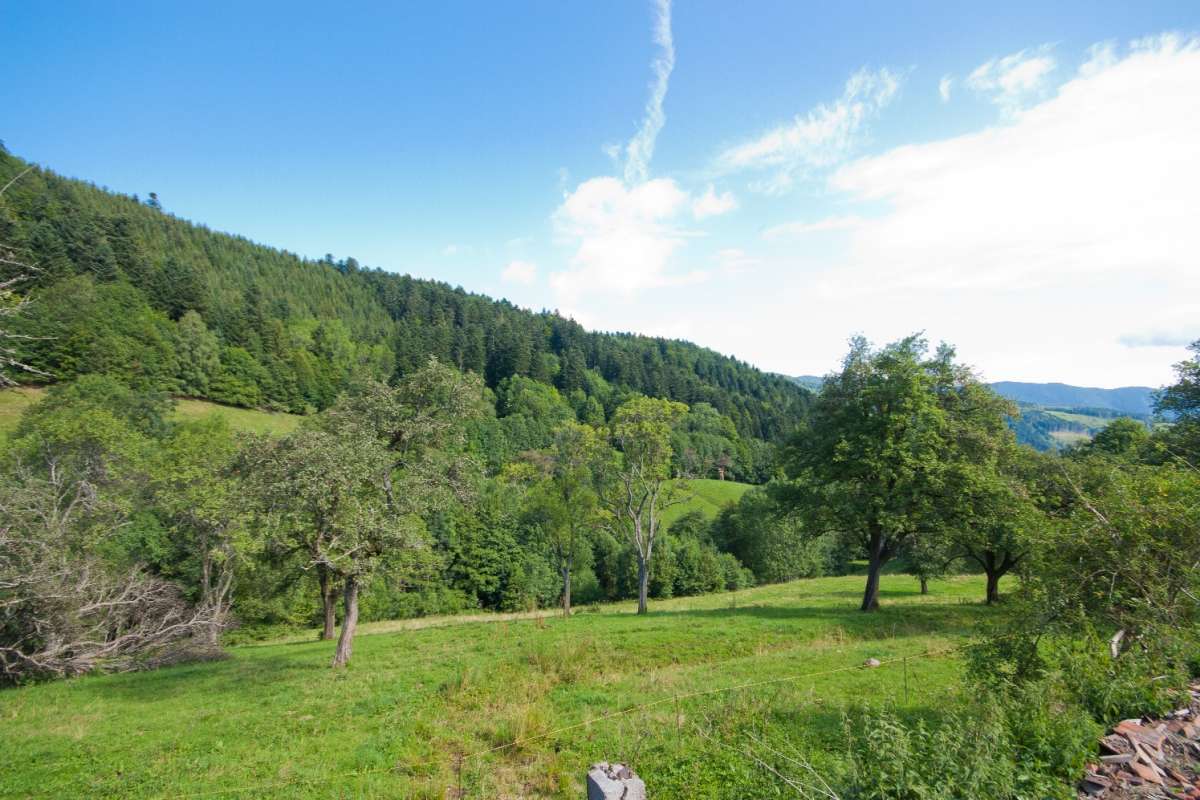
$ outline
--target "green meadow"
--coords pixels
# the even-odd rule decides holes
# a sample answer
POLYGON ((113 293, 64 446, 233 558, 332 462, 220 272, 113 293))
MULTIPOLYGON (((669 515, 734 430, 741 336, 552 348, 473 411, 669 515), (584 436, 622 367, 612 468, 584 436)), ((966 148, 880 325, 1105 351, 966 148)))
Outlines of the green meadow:
POLYGON ((1001 610, 982 605, 983 580, 969 576, 934 582, 925 597, 911 576, 890 573, 883 578, 883 609, 874 615, 857 612, 862 576, 811 579, 729 593, 652 602, 650 615, 638 617, 631 602, 583 608, 571 619, 536 614, 414 620, 363 625, 349 669, 329 670, 333 644, 300 637, 230 648, 228 659, 149 672, 91 676, 0 691, 0 797, 55 797, 502 798, 582 796, 585 768, 597 760, 624 760, 638 769, 655 800, 779 796, 781 783, 758 762, 770 750, 808 763, 824 776, 843 770, 842 713, 860 702, 894 705, 907 715, 937 715, 962 668, 955 649, 1001 610), (868 657, 884 662, 878 669, 861 667, 868 657))
MULTIPOLYGON (((200 419, 213 414, 223 416, 233 430, 262 434, 283 435, 295 429, 303 417, 297 415, 227 406, 201 400, 183 398, 176 401, 173 417, 180 420, 200 419)), ((45 389, 30 387, 19 388, 0 391, 0 440, 15 429, 24 410, 39 400, 44 394, 45 389)))
POLYGON ((686 514, 693 512, 700 512, 707 518, 713 518, 725 507, 736 503, 752 486, 748 484, 728 480, 706 479, 691 479, 686 482, 678 503, 666 508, 662 516, 663 524, 668 528, 675 521, 686 514))

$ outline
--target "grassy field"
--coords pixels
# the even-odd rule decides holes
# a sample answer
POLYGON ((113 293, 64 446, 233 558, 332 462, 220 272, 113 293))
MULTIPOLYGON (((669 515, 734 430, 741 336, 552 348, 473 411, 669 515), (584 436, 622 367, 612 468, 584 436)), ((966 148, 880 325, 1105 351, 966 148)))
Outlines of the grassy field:
POLYGON ((1063 430, 1057 430, 1050 433, 1051 437, 1061 446, 1068 446, 1088 441, 1092 438, 1092 434, 1077 431, 1063 430))
POLYGON ((31 388, 20 387, 12 389, 0 390, 0 440, 4 439, 11 431, 15 429, 24 410, 35 402, 41 397, 42 390, 31 388))
POLYGON ((921 596, 910 576, 888 575, 883 579, 883 610, 873 615, 857 612, 862 576, 800 581, 728 594, 654 602, 649 616, 636 617, 631 603, 595 607, 566 620, 555 617, 419 621, 366 625, 347 671, 330 671, 331 643, 286 641, 233 648, 227 660, 134 674, 87 677, 0 692, 0 796, 197 797, 579 798, 586 767, 597 759, 626 760, 641 773, 654 800, 786 796, 745 751, 761 745, 803 755, 823 774, 834 775, 843 767, 842 711, 854 702, 896 703, 904 713, 937 715, 962 666, 955 655, 923 656, 962 644, 996 609, 982 606, 983 582, 971 576, 933 583, 931 595, 921 596), (885 662, 879 669, 860 668, 870 656, 885 662))
POLYGON ((726 506, 737 502, 746 491, 753 487, 749 484, 711 479, 693 479, 686 482, 687 489, 683 502, 668 508, 662 516, 664 525, 668 527, 673 522, 685 514, 695 511, 699 511, 709 518, 714 517, 726 506))
POLYGON ((1047 410, 1046 413, 1053 416, 1068 422, 1076 423, 1085 427, 1092 431, 1097 431, 1102 429, 1114 420, 1103 417, 1079 413, 1054 410, 1047 410))
POLYGON ((231 428, 235 430, 261 434, 284 435, 294 430, 300 424, 301 416, 290 414, 224 406, 205 401, 192 399, 178 399, 176 405, 174 416, 178 419, 199 419, 215 413, 226 418, 231 428))
MULTIPOLYGON (((195 399, 178 399, 174 413, 175 419, 196 419, 212 414, 219 414, 225 417, 233 429, 248 432, 282 435, 294 430, 302 417, 295 415, 232 407, 195 399)), ((16 428, 21 413, 28 407, 39 400, 44 392, 43 388, 22 388, 0 391, 0 440, 16 428)))

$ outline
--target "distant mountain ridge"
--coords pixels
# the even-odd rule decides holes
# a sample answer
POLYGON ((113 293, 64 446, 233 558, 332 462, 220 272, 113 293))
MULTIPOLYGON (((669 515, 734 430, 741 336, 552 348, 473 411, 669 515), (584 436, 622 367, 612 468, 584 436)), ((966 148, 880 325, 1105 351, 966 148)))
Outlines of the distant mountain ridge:
POLYGON ((1074 386, 1061 383, 1039 383, 1004 381, 990 384, 997 393, 1014 401, 1054 408, 1103 408, 1134 415, 1147 416, 1154 414, 1154 395, 1157 390, 1150 387, 1133 386, 1110 389, 1074 386))
MULTIPOLYGON (((1057 382, 1047 383, 1002 381, 990 383, 991 388, 1002 396, 1017 402, 1050 408, 1074 408, 1105 409, 1140 416, 1150 416, 1154 414, 1154 395, 1158 390, 1151 387, 1134 386, 1109 389, 1075 386, 1057 382)), ((823 377, 811 375, 791 376, 794 382, 813 391, 819 391, 823 381, 823 377)))

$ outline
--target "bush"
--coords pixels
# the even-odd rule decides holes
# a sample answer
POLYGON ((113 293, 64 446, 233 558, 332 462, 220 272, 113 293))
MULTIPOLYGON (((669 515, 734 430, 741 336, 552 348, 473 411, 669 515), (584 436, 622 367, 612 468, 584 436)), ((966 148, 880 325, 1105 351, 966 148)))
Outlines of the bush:
POLYGON ((731 553, 752 572, 757 582, 769 583, 834 574, 843 572, 850 555, 842 550, 839 537, 832 534, 814 536, 805 531, 799 520, 783 514, 767 490, 757 488, 747 492, 737 504, 722 511, 711 527, 711 537, 719 550, 731 553))
POLYGON ((1127 650, 1114 660, 1111 656, 1107 639, 1090 630, 1083 637, 1053 643, 1047 660, 1058 670, 1063 685, 1073 700, 1081 706, 1097 721, 1110 725, 1123 719, 1144 716, 1161 716, 1178 707, 1190 676, 1186 653, 1163 653, 1135 647, 1127 650))
POLYGON ((1050 687, 1030 685, 1010 695, 985 694, 972 700, 969 710, 963 707, 948 712, 936 726, 925 721, 905 722, 893 711, 861 711, 847 720, 851 767, 845 796, 859 800, 963 800, 986 797, 992 800, 1034 800, 1075 797, 1074 783, 1094 750, 1094 743, 1101 730, 1081 709, 1062 702, 1050 687))

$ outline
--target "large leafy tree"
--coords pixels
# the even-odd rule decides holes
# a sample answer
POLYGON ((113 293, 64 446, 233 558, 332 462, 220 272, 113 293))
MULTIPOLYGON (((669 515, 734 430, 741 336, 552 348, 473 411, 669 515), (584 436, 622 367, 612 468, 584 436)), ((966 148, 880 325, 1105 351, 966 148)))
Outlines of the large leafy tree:
POLYGON ((340 399, 322 418, 321 424, 332 430, 352 429, 369 438, 376 439, 390 456, 392 469, 385 473, 383 483, 390 507, 398 514, 426 514, 451 498, 468 499, 479 476, 479 465, 467 450, 469 424, 485 415, 487 403, 482 382, 478 376, 461 372, 432 358, 420 368, 407 375, 394 387, 375 381, 367 381, 340 399))
POLYGON ((1038 472, 1045 469, 1044 461, 1049 458, 1030 449, 1007 446, 997 462, 986 461, 959 465, 948 484, 950 511, 945 538, 947 558, 963 558, 984 571, 986 578, 985 600, 989 605, 999 601, 999 583, 1004 576, 1021 566, 1032 552, 1038 535, 1048 524, 1037 503, 1038 472))
POLYGON ((467 450, 466 424, 483 412, 483 389, 478 377, 465 375, 432 359, 393 388, 370 380, 313 420, 309 427, 267 448, 247 468, 266 506, 285 521, 294 550, 306 554, 308 562, 316 571, 321 588, 326 638, 332 634, 334 583, 343 582, 344 617, 333 666, 347 664, 358 615, 358 595, 365 579, 385 560, 422 545, 423 519, 453 500, 469 498, 479 469, 467 450))
POLYGON ((578 423, 568 423, 555 431, 553 446, 533 463, 540 468, 541 476, 529 490, 527 518, 539 534, 553 561, 562 581, 561 603, 564 616, 571 615, 571 586, 572 572, 578 560, 587 555, 590 535, 600 522, 600 509, 596 477, 611 452, 594 428, 578 423))
POLYGON ((239 564, 259 549, 259 540, 247 522, 248 504, 243 499, 233 471, 238 455, 238 443, 223 417, 214 417, 178 424, 155 452, 150 474, 155 501, 170 523, 178 549, 176 560, 197 588, 197 602, 209 612, 208 640, 215 645, 220 631, 227 625, 231 610, 235 574, 239 564))
POLYGON ((660 530, 662 512, 666 507, 679 500, 679 485, 671 480, 672 451, 671 437, 674 427, 688 411, 683 403, 645 397, 636 397, 627 401, 616 410, 610 425, 610 439, 620 454, 610 471, 605 501, 613 522, 626 536, 634 548, 638 571, 638 614, 646 614, 651 560, 660 530))
POLYGON ((344 666, 350 660, 359 611, 359 593, 363 583, 387 554, 420 545, 419 528, 391 511, 384 487, 393 461, 381 442, 357 427, 308 426, 280 440, 261 440, 243 467, 277 540, 303 557, 307 566, 318 572, 328 636, 333 613, 333 585, 339 578, 343 585, 344 616, 332 666, 344 666))
POLYGON ((1194 463, 1200 456, 1200 339, 1190 345, 1189 349, 1194 353, 1193 357, 1175 365, 1177 382, 1162 391, 1156 399, 1156 412, 1173 417, 1175 423, 1170 431, 1159 439, 1165 442, 1168 450, 1171 454, 1185 458, 1194 463))
POLYGON ((868 574, 861 607, 865 612, 879 608, 879 574, 888 561, 904 552, 919 553, 930 550, 918 539, 943 536, 949 522, 962 514, 950 489, 956 468, 980 458, 1003 433, 1005 404, 978 383, 968 369, 954 363, 954 350, 942 345, 930 358, 926 341, 914 335, 877 350, 861 337, 853 340, 840 372, 826 377, 809 420, 788 445, 785 464, 792 481, 781 486, 781 498, 800 512, 812 534, 835 530, 868 556, 868 574))

